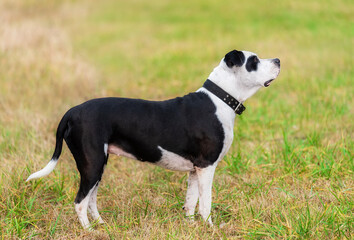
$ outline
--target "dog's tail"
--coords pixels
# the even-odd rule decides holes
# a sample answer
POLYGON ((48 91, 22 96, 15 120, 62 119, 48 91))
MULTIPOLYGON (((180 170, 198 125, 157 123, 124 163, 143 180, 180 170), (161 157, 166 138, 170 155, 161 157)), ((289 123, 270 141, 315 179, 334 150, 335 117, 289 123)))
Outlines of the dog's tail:
POLYGON ((68 123, 68 119, 69 117, 67 112, 63 117, 58 126, 56 134, 56 144, 54 152, 50 162, 41 170, 34 173, 30 175, 26 181, 26 182, 32 179, 34 179, 42 177, 47 175, 53 171, 57 163, 62 150, 63 139, 65 134, 67 134, 69 130, 68 123))

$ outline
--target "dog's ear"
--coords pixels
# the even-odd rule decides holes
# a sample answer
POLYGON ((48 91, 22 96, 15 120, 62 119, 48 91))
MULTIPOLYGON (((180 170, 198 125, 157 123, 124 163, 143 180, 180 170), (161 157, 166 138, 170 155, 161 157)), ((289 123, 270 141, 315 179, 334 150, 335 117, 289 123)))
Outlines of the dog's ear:
POLYGON ((234 66, 239 67, 243 65, 245 61, 245 57, 243 52, 241 51, 233 50, 225 55, 224 60, 226 64, 229 68, 232 68, 234 66))

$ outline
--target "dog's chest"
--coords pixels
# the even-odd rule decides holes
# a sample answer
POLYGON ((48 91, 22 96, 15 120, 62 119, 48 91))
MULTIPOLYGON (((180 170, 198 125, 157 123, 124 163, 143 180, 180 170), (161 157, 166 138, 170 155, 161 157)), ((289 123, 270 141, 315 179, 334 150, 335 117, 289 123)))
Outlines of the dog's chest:
POLYGON ((221 152, 217 161, 220 161, 226 154, 230 148, 233 141, 233 130, 235 118, 235 114, 233 110, 218 98, 212 94, 211 94, 206 90, 202 88, 201 91, 207 92, 210 98, 211 98, 217 109, 215 113, 218 119, 221 123, 224 133, 224 138, 223 147, 221 152))
POLYGON ((234 135, 233 133, 234 119, 231 120, 231 119, 224 116, 218 116, 218 112, 217 111, 217 115, 220 120, 221 121, 224 132, 224 139, 223 148, 219 156, 218 161, 220 161, 226 154, 229 150, 233 141, 233 137, 234 135))

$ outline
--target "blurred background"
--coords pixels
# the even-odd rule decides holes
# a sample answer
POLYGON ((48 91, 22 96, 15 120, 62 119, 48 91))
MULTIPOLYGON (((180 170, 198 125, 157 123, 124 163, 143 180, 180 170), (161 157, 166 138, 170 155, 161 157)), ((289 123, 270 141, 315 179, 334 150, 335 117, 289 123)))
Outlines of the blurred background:
MULTIPOLYGON (((71 107, 91 98, 111 96, 162 100, 184 95, 199 88, 226 53, 232 49, 253 51, 263 58, 280 58, 282 66, 280 75, 269 88, 263 89, 245 103, 247 110, 235 123, 235 140, 228 155, 216 174, 216 189, 227 187, 235 192, 214 194, 216 222, 229 225, 224 232, 211 233, 204 229, 199 234, 218 237, 272 236, 319 237, 327 236, 342 238, 349 237, 353 219, 353 92, 354 3, 348 0, 300 1, 245 1, 223 1, 99 0, 60 0, 0 0, 0 133, 1 219, 4 236, 28 237, 33 232, 44 238, 65 232, 66 236, 81 236, 79 225, 72 235, 67 229, 68 224, 58 212, 45 210, 54 201, 70 221, 77 223, 71 206, 77 187, 78 176, 74 162, 66 147, 55 173, 36 185, 47 196, 30 209, 24 198, 35 199, 42 198, 21 181, 28 175, 44 166, 50 158, 54 145, 56 127, 63 114, 71 107), (273 197, 263 195, 265 186, 259 182, 265 183, 273 197), (307 216, 304 207, 307 203, 311 216, 307 216), (310 192, 314 198, 306 198, 304 191, 310 192), (285 198, 291 201, 283 206, 285 198), (251 214, 257 208, 260 214, 251 214), (261 201, 268 207, 258 206, 261 201), (301 225, 302 213, 305 220, 301 225), (24 192, 26 197, 19 197, 24 192), (271 211, 278 208, 278 213, 271 211)), ((181 186, 176 197, 183 202, 186 178, 181 172, 174 175, 130 160, 112 161, 112 170, 106 171, 108 176, 126 172, 119 182, 114 176, 107 177, 101 193, 107 191, 107 197, 101 197, 102 207, 107 213, 106 220, 111 214, 110 194, 120 194, 119 184, 129 185, 127 176, 138 170, 147 178, 168 179, 168 183, 160 184, 161 192, 176 191, 168 184, 175 182, 181 186)), ((129 237, 140 237, 116 226, 116 221, 130 229, 143 227, 138 224, 110 219, 110 230, 116 238, 122 231, 129 237)), ((152 188, 143 177, 132 189, 146 199, 144 188, 152 188)), ((179 201, 175 202, 176 196, 171 196, 157 204, 172 201, 179 210, 179 201)), ((150 231, 150 238, 167 237, 150 231)), ((186 235, 182 230, 176 234, 177 238, 196 235, 186 235)), ((167 235, 174 231, 161 223, 167 235)), ((132 217, 142 218, 137 208, 132 217)), ((133 195, 128 188, 125 202, 133 195)), ((130 209, 120 205, 123 212, 130 209)))

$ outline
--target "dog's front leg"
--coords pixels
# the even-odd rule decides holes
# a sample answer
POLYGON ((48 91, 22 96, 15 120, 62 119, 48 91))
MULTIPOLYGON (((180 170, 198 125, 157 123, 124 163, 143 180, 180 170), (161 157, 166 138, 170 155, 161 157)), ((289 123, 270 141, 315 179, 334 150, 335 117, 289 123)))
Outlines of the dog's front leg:
POLYGON ((186 216, 191 218, 192 220, 194 217, 195 209, 198 199, 199 192, 198 189, 198 177, 196 171, 191 171, 189 174, 188 182, 188 186, 186 196, 185 203, 183 207, 183 208, 186 212, 186 216))
POLYGON ((204 168, 196 168, 196 171, 198 179, 199 199, 199 212, 204 220, 210 222, 208 223, 213 226, 210 214, 211 212, 212 190, 212 183, 216 165, 214 166, 215 165, 204 168))

